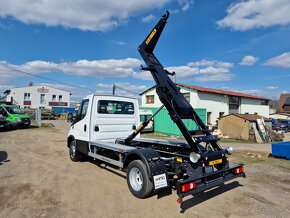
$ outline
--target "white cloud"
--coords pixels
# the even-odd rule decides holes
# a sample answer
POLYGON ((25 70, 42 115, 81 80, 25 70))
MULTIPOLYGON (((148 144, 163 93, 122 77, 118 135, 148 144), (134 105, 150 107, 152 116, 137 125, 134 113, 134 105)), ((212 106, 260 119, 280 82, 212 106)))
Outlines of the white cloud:
POLYGON ((122 46, 126 44, 126 43, 122 41, 118 41, 112 40, 110 42, 117 45, 121 45, 122 46))
MULTIPOLYGON (((122 89, 123 91, 127 90, 133 92, 140 93, 138 92, 143 91, 149 88, 143 85, 137 86, 139 85, 133 85, 127 82, 125 83, 115 83, 116 87, 122 89)), ((100 83, 96 85, 96 87, 101 88, 108 89, 112 89, 114 84, 106 84, 100 83)))
POLYGON ((136 73, 138 72, 133 72, 133 78, 143 80, 153 80, 151 73, 148 71, 142 71, 144 72, 140 72, 136 73))
POLYGON ((7 69, 1 67, 1 64, 17 70, 21 70, 33 74, 38 74, 56 72, 61 72, 69 75, 84 76, 93 76, 97 78, 125 78, 130 76, 134 73, 133 68, 137 67, 142 63, 141 60, 133 58, 128 58, 124 59, 118 59, 96 60, 91 61, 87 60, 79 60, 75 62, 65 62, 57 63, 42 61, 39 60, 35 61, 28 62, 22 65, 13 65, 8 63, 4 61, 0 62, 0 67, 4 69, 0 71, 0 82, 15 79, 15 77, 20 77, 24 75, 22 73, 7 69))
POLYGON ((206 82, 223 81, 231 81, 235 75, 230 73, 216 73, 218 74, 206 75, 205 75, 201 77, 197 77, 195 80, 195 81, 200 82, 206 82))
POLYGON ((200 69, 200 74, 214 74, 225 73, 229 72, 229 69, 225 68, 218 68, 210 66, 211 67, 207 67, 203 69, 200 69))
POLYGON ((83 1, 75 0, 42 1, 28 0, 0 0, 0 17, 4 18, 10 16, 27 24, 44 24, 48 26, 62 26, 66 28, 77 28, 82 30, 99 31, 107 31, 127 21, 131 16, 151 10, 155 8, 160 8, 172 0, 150 0, 142 1, 128 0, 124 1, 116 0, 81 0, 83 1))
POLYGON ((280 88, 277 86, 267 86, 266 89, 273 90, 280 88))
POLYGON ((202 66, 211 66, 215 64, 216 62, 217 61, 212 61, 202 60, 198 62, 190 62, 189 61, 188 66, 199 66, 197 67, 202 66))
POLYGON ((239 64, 242 65, 251 66, 260 59, 258 57, 250 56, 245 56, 239 64))
POLYGON ((174 67, 169 67, 165 68, 170 72, 174 72, 173 71, 176 73, 176 77, 179 79, 192 78, 199 74, 198 68, 194 67, 194 68, 187 66, 172 66, 174 67))
POLYGON ((268 60, 264 63, 263 64, 263 65, 279 67, 286 68, 290 68, 290 52, 286 52, 278 56, 272 58, 268 60))
POLYGON ((156 17, 152 14, 150 14, 147 16, 142 18, 142 22, 148 23, 154 20, 155 18, 156 17))
POLYGON ((193 6, 194 2, 194 0, 178 0, 179 5, 183 8, 180 9, 183 11, 185 11, 189 9, 193 6))
POLYGON ((255 28, 268 27, 276 25, 286 25, 290 23, 290 0, 248 0, 246 1, 239 1, 236 3, 232 3, 227 9, 227 15, 223 19, 218 21, 217 24, 221 27, 229 27, 235 30, 244 31, 255 28))
MULTIPOLYGON (((190 62, 186 65, 184 66, 177 66, 167 67, 166 69, 170 72, 175 71, 177 80, 178 79, 194 79, 194 80, 199 82, 216 81, 231 81, 234 76, 229 69, 235 64, 228 62, 224 62, 215 60, 211 61, 206 60, 202 60, 198 62, 190 62)), ((153 80, 152 76, 151 76, 150 72, 144 72, 138 73, 134 72, 133 77, 137 79, 148 80, 153 80)))
MULTIPOLYGON (((115 83, 116 87, 117 87, 115 93, 117 95, 125 96, 129 96, 137 98, 140 98, 139 93, 144 91, 149 88, 143 85, 133 85, 127 82, 125 83, 115 83)), ((97 90, 96 93, 99 94, 112 94, 113 84, 104 84, 100 83, 96 85, 97 88, 106 89, 110 89, 110 91, 104 90, 97 90)))

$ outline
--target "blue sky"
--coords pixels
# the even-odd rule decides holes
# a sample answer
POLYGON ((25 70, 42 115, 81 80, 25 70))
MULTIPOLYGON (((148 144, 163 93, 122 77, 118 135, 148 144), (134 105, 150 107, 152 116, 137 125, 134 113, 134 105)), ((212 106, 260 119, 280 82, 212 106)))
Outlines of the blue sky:
POLYGON ((278 98, 281 93, 289 93, 290 72, 290 0, 249 0, 243 1, 217 0, 150 0, 144 1, 94 0, 72 1, 60 0, 56 1, 10 0, 1 0, 0 5, 0 87, 1 95, 4 90, 17 86, 26 86, 31 80, 36 84, 47 84, 68 90, 73 94, 71 99, 78 100, 95 91, 99 93, 111 93, 112 84, 116 83, 119 88, 116 94, 135 95, 154 85, 151 75, 146 72, 141 72, 138 68, 142 61, 137 48, 167 9, 171 14, 154 53, 167 70, 177 72, 176 82, 199 86, 240 92, 272 98, 278 98), (51 80, 29 76, 19 72, 9 70, 3 66, 51 79, 51 80))

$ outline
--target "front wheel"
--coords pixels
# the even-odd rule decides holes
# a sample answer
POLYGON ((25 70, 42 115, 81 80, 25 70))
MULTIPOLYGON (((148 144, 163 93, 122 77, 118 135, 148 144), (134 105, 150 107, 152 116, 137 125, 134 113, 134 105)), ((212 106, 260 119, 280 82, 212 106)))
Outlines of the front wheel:
POLYGON ((148 196, 152 191, 153 187, 153 185, 149 178, 146 166, 145 165, 141 160, 133 160, 129 165, 127 169, 127 180, 128 186, 131 192, 135 197, 140 198, 144 198, 148 196))
POLYGON ((72 141, 70 144, 69 151, 70 159, 75 162, 82 160, 84 157, 84 155, 78 151, 76 149, 75 141, 72 141))

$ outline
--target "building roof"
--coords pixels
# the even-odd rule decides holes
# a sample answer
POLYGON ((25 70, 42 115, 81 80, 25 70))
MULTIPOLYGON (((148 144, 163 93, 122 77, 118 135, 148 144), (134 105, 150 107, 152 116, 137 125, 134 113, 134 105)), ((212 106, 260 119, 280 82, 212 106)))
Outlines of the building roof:
POLYGON ((290 106, 289 108, 290 102, 290 94, 281 94, 280 97, 277 108, 277 113, 290 113, 290 106))
POLYGON ((271 121, 271 119, 255 114, 230 114, 223 117, 226 117, 232 115, 236 116, 249 121, 256 121, 258 119, 264 119, 264 121, 271 121))
MULTIPOLYGON (((226 95, 236 96, 250 98, 266 100, 270 100, 270 99, 253 95, 246 94, 244 93, 228 91, 216 89, 209 88, 196 86, 189 85, 178 83, 175 84, 181 86, 188 88, 199 91, 203 92, 207 92, 212 93, 226 95)), ((142 95, 146 92, 156 87, 156 85, 155 85, 141 93, 139 94, 142 95)))

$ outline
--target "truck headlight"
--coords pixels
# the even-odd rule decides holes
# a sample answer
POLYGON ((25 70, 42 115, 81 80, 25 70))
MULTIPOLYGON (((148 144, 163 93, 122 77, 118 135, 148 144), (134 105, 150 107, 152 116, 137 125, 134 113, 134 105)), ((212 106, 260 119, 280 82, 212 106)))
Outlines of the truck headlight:
POLYGON ((19 122, 23 121, 20 119, 22 118, 17 117, 16 120, 19 122))
POLYGON ((227 146, 225 149, 226 153, 230 155, 233 154, 234 151, 232 147, 231 146, 227 146))
POLYGON ((200 158, 200 155, 194 152, 191 152, 189 156, 191 162, 193 163, 197 163, 200 158))

